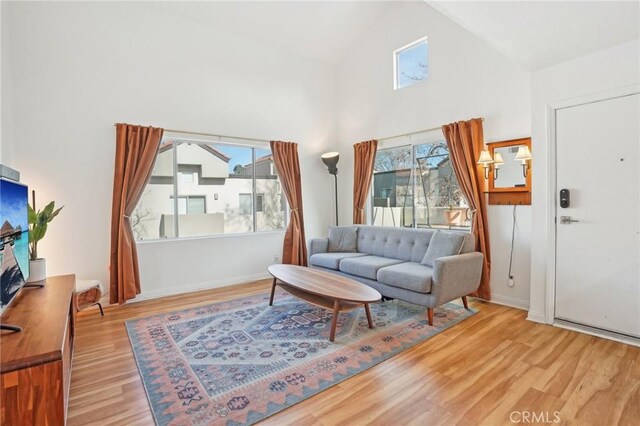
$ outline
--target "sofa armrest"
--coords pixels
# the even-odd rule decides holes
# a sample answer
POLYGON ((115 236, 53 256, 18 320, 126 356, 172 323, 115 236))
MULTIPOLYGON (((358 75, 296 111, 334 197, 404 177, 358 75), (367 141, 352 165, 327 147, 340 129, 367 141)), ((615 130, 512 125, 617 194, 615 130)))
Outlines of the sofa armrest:
POLYGON ((435 260, 432 288, 431 294, 433 295, 436 301, 436 306, 446 303, 459 297, 465 296, 477 290, 481 279, 483 264, 483 254, 478 252, 467 253, 439 258, 435 260))
POLYGON ((329 239, 327 238, 315 238, 310 240, 309 245, 308 256, 310 257, 315 254, 320 253, 325 253, 328 251, 329 239))

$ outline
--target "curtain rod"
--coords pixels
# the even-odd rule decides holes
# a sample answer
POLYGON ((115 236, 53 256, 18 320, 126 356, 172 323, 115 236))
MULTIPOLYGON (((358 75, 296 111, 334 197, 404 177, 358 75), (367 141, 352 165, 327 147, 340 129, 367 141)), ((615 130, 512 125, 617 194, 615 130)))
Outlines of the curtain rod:
MULTIPOLYGON (((407 137, 413 135, 437 130, 441 130, 442 126, 437 126, 439 127, 435 127, 417 131, 386 137, 382 138, 376 139, 378 142, 386 140, 393 139, 401 137, 407 137)), ((481 118, 481 121, 484 121, 484 118, 481 118)))
MULTIPOLYGON (((220 138, 239 140, 248 141, 259 142, 263 142, 270 143, 270 140, 259 139, 246 137, 241 137, 225 135, 220 135, 208 133, 200 132, 196 132, 180 130, 170 129, 163 129, 165 132, 186 134, 190 135, 205 136, 220 138)), ((114 123, 114 127, 115 126, 120 123, 114 123)))

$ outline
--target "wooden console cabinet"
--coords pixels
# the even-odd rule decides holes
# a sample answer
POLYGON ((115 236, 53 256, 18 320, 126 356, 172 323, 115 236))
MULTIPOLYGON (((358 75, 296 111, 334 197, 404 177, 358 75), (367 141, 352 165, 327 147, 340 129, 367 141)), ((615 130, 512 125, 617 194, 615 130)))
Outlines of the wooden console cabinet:
POLYGON ((0 331, 0 402, 1 406, 0 425, 65 425, 74 341, 75 310, 71 299, 75 288, 75 274, 47 278, 44 288, 23 288, 17 297, 2 315, 1 323, 22 326, 22 332, 0 331))

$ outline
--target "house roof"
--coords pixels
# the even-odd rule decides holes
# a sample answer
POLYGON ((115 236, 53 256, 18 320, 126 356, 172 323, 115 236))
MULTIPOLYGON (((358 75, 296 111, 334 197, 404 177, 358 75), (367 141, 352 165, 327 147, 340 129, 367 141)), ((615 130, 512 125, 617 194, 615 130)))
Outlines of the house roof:
POLYGON ((13 231, 13 227, 6 219, 5 221, 1 228, 0 227, 0 232, 5 233, 3 232, 9 231, 13 231))
POLYGON ((256 159, 256 163, 267 161, 271 161, 273 159, 273 155, 272 154, 268 154, 270 155, 263 156, 256 159))
MULTIPOLYGON (((195 144, 200 148, 214 155, 227 163, 231 160, 231 158, 209 145, 205 144, 195 144)), ((160 145, 159 151, 160 153, 164 152, 173 147, 175 141, 166 140, 168 141, 163 140, 160 145)))
MULTIPOLYGON (((259 156, 256 160, 256 164, 268 161, 273 161, 273 155, 271 154, 260 157, 259 156)), ((249 167, 253 164, 251 163, 247 163, 249 164, 246 164, 242 167, 249 167)))
POLYGON ((10 221, 5 220, 5 221, 1 228, 0 229, 0 235, 6 235, 14 233, 21 230, 21 228, 19 225, 16 229, 8 222, 10 221))

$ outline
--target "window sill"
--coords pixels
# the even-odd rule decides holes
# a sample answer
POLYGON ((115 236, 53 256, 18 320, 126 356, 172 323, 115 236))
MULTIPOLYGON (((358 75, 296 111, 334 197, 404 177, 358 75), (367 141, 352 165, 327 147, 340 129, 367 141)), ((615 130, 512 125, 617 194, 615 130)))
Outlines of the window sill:
POLYGON ((181 242, 185 241, 198 240, 221 239, 249 238, 257 236, 282 235, 285 233, 284 228, 283 230, 273 231, 266 231, 246 233, 225 234, 215 235, 197 236, 189 237, 169 238, 145 240, 136 241, 136 245, 149 245, 161 243, 181 242))

